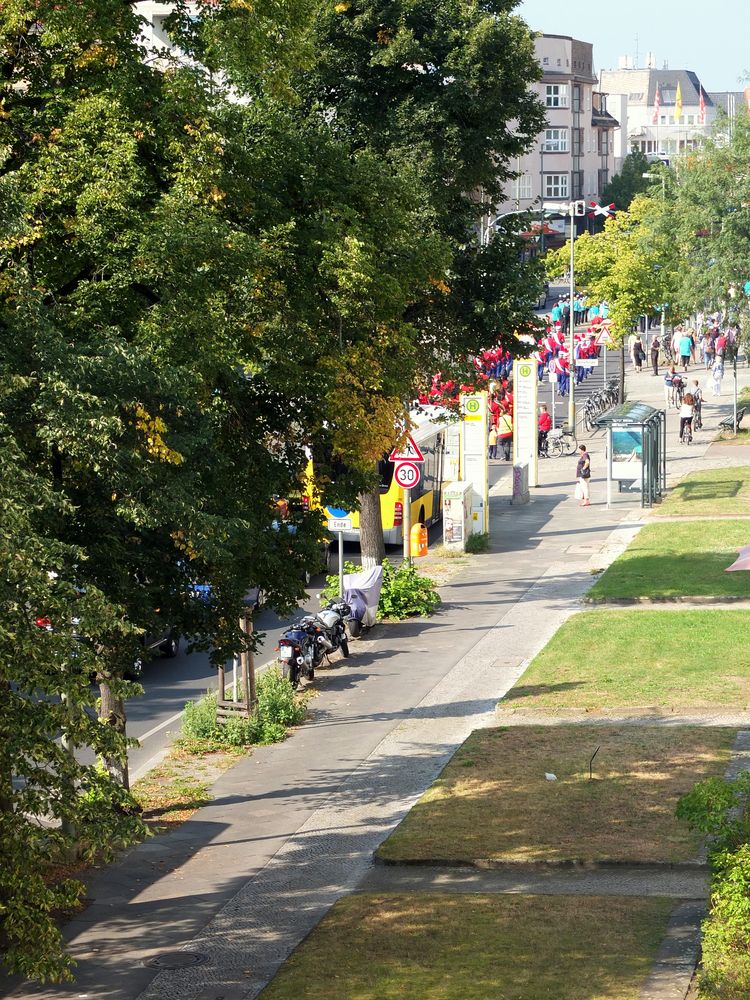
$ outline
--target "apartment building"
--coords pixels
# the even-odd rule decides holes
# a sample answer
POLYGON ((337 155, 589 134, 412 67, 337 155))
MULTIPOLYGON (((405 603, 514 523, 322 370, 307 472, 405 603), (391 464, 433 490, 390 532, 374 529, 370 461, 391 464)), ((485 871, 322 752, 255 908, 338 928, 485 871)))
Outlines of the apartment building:
POLYGON ((621 129, 615 140, 615 170, 619 169, 623 158, 633 150, 639 150, 649 157, 671 159, 701 145, 712 132, 718 115, 723 112, 731 121, 740 106, 747 106, 750 99, 750 87, 743 92, 722 92, 708 91, 694 71, 650 68, 622 68, 602 71, 600 77, 601 87, 606 90, 619 109, 621 129))
POLYGON ((620 125, 607 108, 607 93, 599 85, 594 66, 592 44, 568 36, 543 34, 536 37, 536 54, 543 71, 542 80, 533 85, 547 110, 547 124, 534 148, 518 160, 516 168, 520 176, 505 189, 505 199, 498 209, 498 217, 516 211, 539 211, 543 201, 563 202, 580 199, 595 203, 613 173, 613 136, 620 125))

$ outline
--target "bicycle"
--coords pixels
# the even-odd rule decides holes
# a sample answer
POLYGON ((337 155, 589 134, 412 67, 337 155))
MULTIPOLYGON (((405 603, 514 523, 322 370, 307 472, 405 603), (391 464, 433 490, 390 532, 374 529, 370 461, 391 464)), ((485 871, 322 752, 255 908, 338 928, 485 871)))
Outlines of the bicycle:
POLYGON ((567 457, 572 456, 576 452, 578 445, 575 431, 566 424, 561 428, 556 428, 550 431, 548 437, 548 452, 551 457, 567 457))
POLYGON ((692 419, 686 419, 681 434, 681 440, 684 445, 690 445, 692 441, 692 419))
POLYGON ((700 430, 702 427, 702 402, 699 400, 697 400, 694 405, 694 425, 696 430, 700 430))

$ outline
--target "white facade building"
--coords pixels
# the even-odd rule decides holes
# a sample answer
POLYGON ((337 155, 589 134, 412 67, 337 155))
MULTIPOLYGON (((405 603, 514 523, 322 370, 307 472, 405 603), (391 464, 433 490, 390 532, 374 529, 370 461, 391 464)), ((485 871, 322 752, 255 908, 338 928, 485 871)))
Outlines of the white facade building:
POLYGON ((702 144, 711 133, 720 109, 731 119, 741 105, 746 105, 750 96, 750 87, 744 92, 708 92, 694 71, 652 68, 625 68, 601 71, 601 85, 621 109, 621 131, 615 141, 615 170, 619 169, 624 158, 630 151, 639 150, 651 158, 671 159, 702 144))
POLYGON ((561 35, 541 35, 536 38, 536 54, 543 71, 543 79, 532 85, 547 109, 547 124, 534 148, 515 164, 520 176, 506 187, 504 202, 498 207, 498 217, 514 211, 540 211, 542 201, 584 200, 595 203, 612 174, 613 156, 613 134, 620 124, 607 110, 607 96, 599 86, 594 69, 592 44, 561 35))

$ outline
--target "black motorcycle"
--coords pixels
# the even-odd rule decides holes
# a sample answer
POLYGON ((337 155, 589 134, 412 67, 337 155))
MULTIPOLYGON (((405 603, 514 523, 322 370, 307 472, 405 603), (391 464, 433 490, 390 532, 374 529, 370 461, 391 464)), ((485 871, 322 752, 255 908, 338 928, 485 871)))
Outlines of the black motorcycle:
POLYGON ((279 655, 283 676, 289 679, 293 688, 297 688, 301 679, 313 680, 316 669, 326 655, 339 649, 346 658, 349 654, 348 642, 345 632, 345 621, 350 612, 348 605, 342 601, 330 601, 328 606, 316 615, 307 615, 283 633, 279 642, 279 655))

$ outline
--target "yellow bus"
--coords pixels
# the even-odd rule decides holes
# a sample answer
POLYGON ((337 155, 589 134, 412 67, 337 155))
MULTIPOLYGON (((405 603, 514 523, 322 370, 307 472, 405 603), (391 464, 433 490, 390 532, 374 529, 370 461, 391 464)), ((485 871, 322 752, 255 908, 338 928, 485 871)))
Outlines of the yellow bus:
MULTIPOLYGON (((445 422, 454 415, 442 407, 426 406, 410 414, 412 425, 411 435, 423 455, 422 474, 419 484, 411 490, 411 524, 420 522, 428 526, 442 518, 443 490, 445 485, 459 478, 459 434, 457 421, 445 422)), ((379 463, 381 517, 386 545, 397 545, 403 543, 404 491, 393 478, 394 464, 385 456, 379 463)), ((333 519, 350 519, 351 529, 344 532, 345 541, 359 541, 359 511, 347 511, 340 508, 326 507, 326 515, 333 519)))

